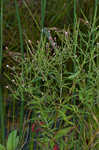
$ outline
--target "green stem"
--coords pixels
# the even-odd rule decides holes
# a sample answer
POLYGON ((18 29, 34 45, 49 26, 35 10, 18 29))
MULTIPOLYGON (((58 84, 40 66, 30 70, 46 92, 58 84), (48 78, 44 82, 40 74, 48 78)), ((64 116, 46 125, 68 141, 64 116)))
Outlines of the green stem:
MULTIPOLYGON (((74 33, 73 33, 73 41, 74 41, 74 46, 73 46, 74 51, 73 52, 74 52, 74 56, 76 56, 76 47, 77 47, 77 29, 76 28, 77 28, 77 25, 76 25, 77 24, 77 19, 76 19, 76 0, 74 0, 74 33)), ((73 62, 73 72, 76 72, 77 71, 77 68, 76 68, 76 58, 74 59, 74 62, 73 62)), ((75 98, 73 98, 73 104, 75 105, 76 104, 76 99, 75 98)), ((77 92, 75 91, 75 88, 73 92, 73 96, 75 96, 75 92, 77 92)), ((73 82, 74 82, 74 81, 73 82)), ((74 83, 75 84, 75 83, 74 83)))
POLYGON ((13 0, 15 1, 16 13, 18 24, 19 31, 20 41, 20 45, 22 56, 23 60, 24 58, 24 54, 23 41, 23 35, 22 30, 20 17, 19 12, 17 0, 13 0))
MULTIPOLYGON (((4 115, 3 102, 2 87, 2 85, 0 85, 0 114, 1 128, 1 136, 2 140, 1 138, 3 145, 5 142, 5 132, 4 119, 4 115)), ((2 71, 2 58, 3 44, 3 0, 1 0, 1 8, 0 23, 0 75, 2 71)))
POLYGON ((76 26, 76 0, 74 0, 74 30, 76 26))
POLYGON ((3 105, 3 101, 2 90, 2 86, 0 84, 0 113, 1 127, 1 134, 0 132, 1 136, 2 140, 1 138, 3 145, 5 142, 5 132, 4 119, 4 111, 3 107, 4 109, 3 105))
POLYGON ((46 4, 46 0, 41 0, 41 27, 43 30, 44 26, 45 14, 46 4))
MULTIPOLYGON (((74 54, 76 54, 76 47, 77 47, 77 17, 76 17, 76 0, 74 0, 74 54)), ((74 67, 75 68, 75 67, 74 67)), ((75 70, 75 69, 74 69, 75 70)))
POLYGON ((94 45, 95 39, 95 33, 94 35, 95 31, 94 30, 96 26, 96 24, 95 26, 96 22, 97 10, 98 0, 95 0, 94 13, 93 21, 91 30, 92 38, 92 50, 94 45))
MULTIPOLYGON (((98 0, 95 0, 95 8, 93 22, 93 28, 95 28, 96 18, 97 14, 97 10, 98 0)), ((99 70, 99 45, 97 45, 97 61, 96 59, 97 70, 99 70)), ((99 107, 99 78, 98 76, 97 87, 97 100, 96 101, 99 107)), ((96 38, 94 38, 95 36, 93 32, 93 34, 93 40, 96 38)), ((94 41, 93 41, 92 46, 93 48, 94 42, 94 41)))
POLYGON ((44 26, 45 16, 46 4, 46 0, 41 0, 41 42, 42 44, 43 34, 44 26))
POLYGON ((2 66, 2 58, 3 44, 3 0, 1 0, 1 9, 0 22, 0 72, 1 74, 2 66))
MULTIPOLYGON (((15 0, 16 13, 18 24, 19 31, 20 41, 20 45, 22 56, 22 60, 24 60, 24 54, 23 41, 23 37, 21 23, 19 12, 17 0, 15 0)), ((24 99, 23 92, 22 90, 21 97, 22 99, 20 109, 21 109, 20 112, 20 138, 22 136, 23 130, 22 131, 23 127, 24 115, 24 99)), ((24 79, 23 68, 23 62, 22 64, 22 75, 24 79)))

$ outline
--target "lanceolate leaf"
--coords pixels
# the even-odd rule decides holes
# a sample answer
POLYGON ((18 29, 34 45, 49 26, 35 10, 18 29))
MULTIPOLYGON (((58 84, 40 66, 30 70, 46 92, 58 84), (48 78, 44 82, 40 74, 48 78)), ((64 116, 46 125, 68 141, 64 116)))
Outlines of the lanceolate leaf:
POLYGON ((67 127, 69 128, 60 129, 56 134, 54 138, 57 139, 63 137, 61 136, 65 136, 75 127, 67 127))
POLYGON ((19 136, 17 136, 17 131, 15 130, 13 131, 12 131, 8 137, 7 146, 7 150, 15 150, 18 144, 19 140, 19 136))
POLYGON ((67 78, 72 80, 77 77, 80 73, 80 71, 77 72, 69 76, 69 77, 67 78))

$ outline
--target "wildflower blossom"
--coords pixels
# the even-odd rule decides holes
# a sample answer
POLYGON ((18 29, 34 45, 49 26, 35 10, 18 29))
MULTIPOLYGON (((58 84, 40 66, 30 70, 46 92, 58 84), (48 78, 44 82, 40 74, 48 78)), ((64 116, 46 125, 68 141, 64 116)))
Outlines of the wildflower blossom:
POLYGON ((32 124, 32 132, 34 132, 35 128, 35 124, 32 124))
POLYGON ((39 133, 42 129, 41 128, 37 128, 36 131, 36 133, 39 133))
POLYGON ((40 121, 39 123, 41 126, 44 125, 44 122, 40 121))
POLYGON ((59 148, 57 144, 55 144, 53 148, 53 150, 59 150, 59 148))

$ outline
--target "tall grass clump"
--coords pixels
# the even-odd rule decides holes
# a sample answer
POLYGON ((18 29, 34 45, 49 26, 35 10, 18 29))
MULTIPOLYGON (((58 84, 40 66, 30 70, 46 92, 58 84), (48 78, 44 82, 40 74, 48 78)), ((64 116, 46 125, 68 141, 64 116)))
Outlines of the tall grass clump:
POLYGON ((97 19, 97 1, 95 1, 93 20, 89 21, 82 11, 83 20, 83 24, 77 16, 76 9, 76 0, 74 0, 74 18, 73 33, 70 28, 59 31, 55 31, 54 35, 56 35, 56 41, 52 40, 54 39, 49 28, 44 28, 45 4, 42 0, 42 18, 41 16, 42 23, 41 27, 45 33, 45 37, 48 37, 42 39, 42 46, 39 42, 35 49, 33 48, 32 41, 26 39, 27 49, 26 54, 27 54, 23 62, 18 65, 20 66, 24 63, 24 68, 23 72, 24 76, 16 72, 15 75, 15 86, 12 90, 12 94, 17 101, 20 101, 22 90, 23 92, 24 101, 26 108, 25 106, 26 113, 27 111, 26 119, 24 118, 26 132, 27 125, 29 128, 29 141, 28 148, 32 149, 36 147, 36 149, 55 149, 55 147, 62 150, 67 149, 67 150, 74 149, 80 150, 85 149, 99 149, 99 127, 98 129, 99 119, 98 115, 99 113, 99 107, 97 97, 98 68, 97 60, 99 55, 97 46, 98 34, 98 27, 96 23, 97 19), (51 43, 56 42, 54 47, 51 43), (87 30, 85 32, 83 28, 87 30))
MULTIPOLYGON (((80 27, 80 21, 77 30, 76 47, 76 51, 74 54, 74 38, 72 35, 73 33, 68 28, 68 31, 64 30, 61 33, 57 31, 56 34, 60 41, 60 45, 56 44, 58 46, 54 49, 52 48, 50 42, 48 44, 45 38, 41 47, 40 43, 37 45, 36 50, 32 49, 32 42, 26 40, 27 46, 27 55, 24 61, 24 78, 16 73, 15 78, 15 91, 12 90, 12 94, 19 102, 21 90, 25 91, 24 92, 24 100, 28 116, 25 122, 29 126, 30 130, 30 136, 29 145, 31 150, 36 144, 36 149, 53 149, 55 146, 62 150, 67 149, 82 149, 98 149, 99 145, 98 139, 99 137, 98 132, 98 125, 99 121, 98 114, 98 107, 96 102, 97 88, 96 89, 98 73, 97 72, 96 56, 93 54, 97 53, 97 47, 94 43, 93 47, 94 53, 91 50, 91 42, 87 51, 88 42, 88 38, 84 38, 85 36, 80 27), (74 73, 74 69, 69 67, 74 65, 74 61, 77 69, 74 73), (90 64, 92 69, 88 71, 90 64), (75 100, 75 103, 72 101, 75 100)), ((90 34, 91 27, 86 27, 90 34)), ((95 32, 94 36, 97 37, 97 32, 95 32)), ((89 26, 92 26, 91 22, 89 26)), ((79 19, 76 23, 78 24, 79 19)))

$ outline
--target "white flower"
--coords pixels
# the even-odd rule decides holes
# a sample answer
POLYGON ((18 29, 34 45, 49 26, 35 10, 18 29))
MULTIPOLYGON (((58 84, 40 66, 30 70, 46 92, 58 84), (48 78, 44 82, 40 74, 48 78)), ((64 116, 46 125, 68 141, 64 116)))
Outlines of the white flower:
POLYGON ((8 90, 8 85, 6 87, 8 90))
POLYGON ((7 63, 6 67, 9 68, 9 65, 7 63))

